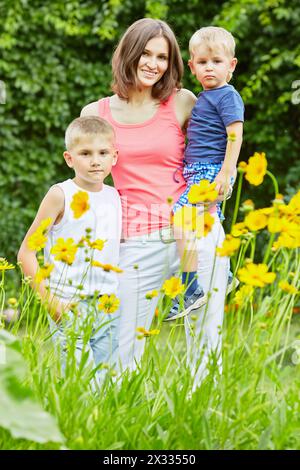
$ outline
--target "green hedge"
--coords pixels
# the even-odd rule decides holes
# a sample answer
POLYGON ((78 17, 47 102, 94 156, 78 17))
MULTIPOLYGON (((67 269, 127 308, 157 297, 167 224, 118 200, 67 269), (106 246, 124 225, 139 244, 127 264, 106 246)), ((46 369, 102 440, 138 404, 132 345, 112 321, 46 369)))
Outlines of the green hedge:
MULTIPOLYGON (((113 49, 119 38, 129 24, 144 16, 159 17, 168 21, 178 37, 185 62, 188 58, 187 46, 190 35, 202 25, 218 24, 229 28, 237 38, 239 63, 233 83, 243 95, 247 108, 244 145, 241 158, 246 159, 254 151, 266 151, 271 168, 279 177, 281 188, 292 191, 299 179, 299 106, 291 104, 292 82, 300 78, 299 20, 300 10, 299 0, 237 1, 209 3, 202 0, 147 1, 139 0, 76 1, 0 0, 0 80, 6 84, 6 104, 0 104, 0 193, 2 205, 2 216, 0 220, 0 256, 6 256, 13 262, 20 243, 34 215, 41 199, 51 184, 71 175, 62 158, 64 129, 85 104, 110 93, 110 62, 113 49)), ((199 87, 186 69, 184 85, 198 93, 199 87)), ((265 187, 255 191, 263 204, 272 194, 265 187)))

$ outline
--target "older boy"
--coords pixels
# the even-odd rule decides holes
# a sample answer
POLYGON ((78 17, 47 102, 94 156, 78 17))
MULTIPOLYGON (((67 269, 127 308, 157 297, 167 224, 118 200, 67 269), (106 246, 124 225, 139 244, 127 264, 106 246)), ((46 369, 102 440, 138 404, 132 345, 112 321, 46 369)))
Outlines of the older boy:
MULTIPOLYGON (((242 99, 237 91, 228 82, 231 78, 237 63, 235 56, 235 42, 232 34, 222 28, 210 26, 202 28, 195 33, 190 40, 189 46, 190 54, 189 67, 203 88, 193 109, 187 132, 188 142, 185 153, 183 174, 187 183, 186 189, 174 206, 174 212, 188 204, 188 195, 191 185, 196 184, 205 179, 216 183, 216 190, 221 198, 228 196, 235 178, 236 170, 236 165, 242 142, 244 114, 244 107, 242 99), (230 134, 234 135, 234 141, 228 142, 227 138, 230 134)), ((180 310, 180 303, 175 299, 170 312, 166 320, 173 320, 186 315, 192 311, 199 308, 206 303, 207 298, 197 280, 197 256, 195 248, 187 249, 188 243, 184 236, 177 243, 182 262, 182 282, 188 285, 184 299, 184 308, 180 310)), ((222 218, 219 202, 217 208, 218 216, 222 218)))
MULTIPOLYGON (((115 189, 103 183, 104 178, 110 174, 112 166, 117 163, 117 154, 114 130, 108 122, 101 118, 90 116, 75 119, 67 128, 65 136, 66 149, 64 158, 68 166, 74 170, 75 177, 52 186, 42 201, 35 218, 23 241, 18 254, 24 274, 32 278, 32 286, 39 294, 48 307, 50 326, 54 333, 54 338, 60 341, 63 353, 63 367, 66 361, 65 351, 68 349, 68 331, 75 331, 76 344, 74 349, 77 363, 81 361, 83 351, 89 351, 88 362, 97 366, 101 363, 114 363, 116 357, 118 317, 115 312, 118 306, 117 292, 118 282, 117 277, 121 228, 121 207, 119 195, 115 189), (44 246, 44 265, 39 267, 35 252, 44 246)), ((74 338, 74 333, 69 336, 74 338)))

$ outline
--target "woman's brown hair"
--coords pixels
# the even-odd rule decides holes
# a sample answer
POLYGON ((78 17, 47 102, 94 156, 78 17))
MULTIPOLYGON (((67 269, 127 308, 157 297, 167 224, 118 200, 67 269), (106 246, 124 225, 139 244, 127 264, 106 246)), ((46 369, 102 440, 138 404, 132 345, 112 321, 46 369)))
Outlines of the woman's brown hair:
POLYGON ((137 76, 137 68, 139 60, 149 40, 155 37, 163 37, 167 40, 169 48, 168 63, 168 68, 160 80, 153 86, 152 93, 152 97, 161 101, 165 101, 173 93, 174 89, 180 89, 183 72, 183 63, 177 41, 173 32, 166 22, 149 18, 145 18, 137 21, 129 27, 121 39, 113 55, 112 62, 113 81, 112 86, 113 91, 122 99, 128 99, 130 90, 138 89, 137 76))

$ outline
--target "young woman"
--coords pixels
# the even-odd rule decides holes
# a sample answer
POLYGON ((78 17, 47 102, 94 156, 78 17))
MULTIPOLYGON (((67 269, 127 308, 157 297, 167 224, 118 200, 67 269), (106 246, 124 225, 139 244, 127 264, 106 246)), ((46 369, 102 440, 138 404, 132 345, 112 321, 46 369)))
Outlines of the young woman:
MULTIPOLYGON (((176 202, 186 186, 181 170, 185 143, 185 129, 196 98, 190 91, 181 88, 183 65, 178 44, 170 27, 163 21, 145 18, 137 21, 128 28, 114 53, 112 61, 114 95, 89 104, 83 108, 81 115, 96 115, 107 119, 115 129, 120 160, 112 172, 115 186, 121 195, 123 212, 123 233, 124 241, 121 245, 121 256, 120 267, 125 271, 120 277, 121 320, 120 329, 120 359, 123 370, 127 368, 133 370, 141 358, 145 341, 136 339, 136 327, 149 329, 153 318, 157 299, 146 300, 146 292, 161 288, 164 281, 176 273, 180 265, 175 242, 170 242, 170 200, 176 202)), ((224 300, 227 283, 228 259, 215 257, 215 247, 224 240, 224 232, 216 214, 212 231, 198 243, 199 280, 204 289, 211 292, 209 303, 201 315, 192 336, 186 319, 186 331, 189 360, 197 381, 205 368, 209 351, 220 349, 220 330, 223 318, 224 300), (207 345, 200 367, 195 367, 203 345, 207 345)))

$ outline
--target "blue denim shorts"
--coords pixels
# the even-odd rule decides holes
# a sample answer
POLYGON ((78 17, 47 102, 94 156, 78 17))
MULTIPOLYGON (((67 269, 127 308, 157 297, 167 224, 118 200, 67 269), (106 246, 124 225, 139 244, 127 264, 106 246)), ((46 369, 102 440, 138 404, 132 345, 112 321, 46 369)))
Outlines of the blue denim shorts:
MULTIPOLYGON (((208 180, 209 182, 213 182, 221 169, 223 163, 213 163, 193 162, 195 163, 188 164, 186 163, 183 169, 183 176, 187 184, 187 188, 182 194, 173 207, 173 211, 174 213, 180 208, 187 205, 191 206, 188 200, 188 194, 190 189, 193 184, 199 184, 200 181, 204 179, 208 180)), ((220 220, 224 220, 224 217, 221 211, 221 201, 217 205, 217 212, 220 220)), ((230 183, 233 184, 235 179, 232 176, 230 183)))

